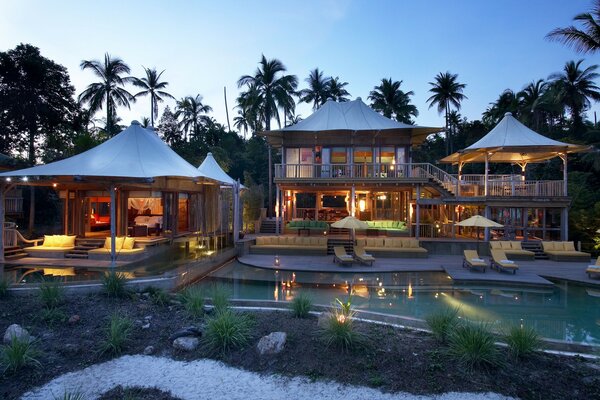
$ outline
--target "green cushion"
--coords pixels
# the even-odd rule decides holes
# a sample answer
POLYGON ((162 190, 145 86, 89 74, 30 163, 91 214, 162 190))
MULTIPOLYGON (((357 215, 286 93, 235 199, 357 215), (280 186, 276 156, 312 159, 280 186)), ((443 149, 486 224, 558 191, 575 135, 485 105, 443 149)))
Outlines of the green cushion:
POLYGON ((375 221, 375 226, 376 228, 380 228, 384 226, 383 225, 382 221, 375 221))
POLYGON ((369 228, 374 227, 374 221, 367 221, 367 224, 369 228))
POLYGON ((316 227, 317 225, 317 221, 309 221, 309 223, 308 227, 316 227))
POLYGON ((384 221, 384 227, 387 228, 392 228, 393 221, 384 221))
POLYGON ((319 221, 319 228, 326 229, 328 225, 327 222, 323 221, 319 221))

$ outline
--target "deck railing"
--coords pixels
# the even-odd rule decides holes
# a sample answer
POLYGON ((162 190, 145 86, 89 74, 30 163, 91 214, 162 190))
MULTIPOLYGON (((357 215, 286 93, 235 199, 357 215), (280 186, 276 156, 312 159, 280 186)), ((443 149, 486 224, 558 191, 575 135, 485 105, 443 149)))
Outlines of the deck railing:
POLYGON ((3 240, 5 248, 17 246, 18 240, 18 232, 14 223, 10 222, 5 222, 3 228, 3 240))
POLYGON ((22 210, 23 204, 23 199, 20 197, 5 197, 5 212, 8 214, 18 214, 22 213, 23 209, 22 210))
MULTIPOLYGON (((413 178, 433 181, 450 193, 454 195, 458 194, 462 197, 485 197, 485 176, 481 174, 460 175, 460 181, 457 176, 450 174, 439 168, 429 163, 378 164, 275 164, 275 179, 310 179, 311 181, 323 179, 358 180, 388 180, 409 179, 413 178)), ((549 181, 523 181, 521 175, 488 175, 488 187, 487 196, 496 197, 512 196, 545 197, 558 197, 565 196, 563 180, 549 181)))

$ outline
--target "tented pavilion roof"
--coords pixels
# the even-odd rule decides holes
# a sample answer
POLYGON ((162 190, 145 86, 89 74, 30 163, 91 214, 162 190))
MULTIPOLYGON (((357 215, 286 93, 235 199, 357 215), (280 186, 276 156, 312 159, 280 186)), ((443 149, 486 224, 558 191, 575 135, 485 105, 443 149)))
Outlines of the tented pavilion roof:
POLYGON ((237 182, 227 174, 225 172, 219 165, 210 151, 204 160, 198 168, 199 173, 204 176, 211 179, 218 181, 226 185, 231 186, 237 182))
POLYGON ((117 135, 103 143, 87 151, 69 158, 47 164, 0 174, 5 177, 37 177, 41 180, 46 180, 50 177, 61 178, 87 177, 108 180, 149 180, 160 177, 169 177, 201 180, 205 178, 200 171, 177 154, 152 131, 144 128, 136 120, 129 127, 117 135))
POLYGON ((411 145, 415 146, 421 144, 429 134, 443 131, 442 128, 411 125, 392 120, 378 113, 365 104, 360 97, 353 101, 339 102, 329 100, 309 117, 293 125, 277 130, 265 131, 260 133, 270 139, 271 144, 278 144, 274 139, 281 138, 289 134, 309 134, 317 132, 329 132, 333 134, 340 133, 363 132, 376 134, 382 132, 397 133, 410 131, 411 135, 411 145))
POLYGON ((488 156, 488 162, 497 163, 505 163, 524 164, 544 161, 564 154, 580 152, 588 150, 588 146, 565 143, 553 140, 535 132, 521 123, 510 113, 506 113, 504 117, 489 133, 472 145, 460 151, 443 158, 440 162, 449 163, 470 163, 485 162, 488 156))

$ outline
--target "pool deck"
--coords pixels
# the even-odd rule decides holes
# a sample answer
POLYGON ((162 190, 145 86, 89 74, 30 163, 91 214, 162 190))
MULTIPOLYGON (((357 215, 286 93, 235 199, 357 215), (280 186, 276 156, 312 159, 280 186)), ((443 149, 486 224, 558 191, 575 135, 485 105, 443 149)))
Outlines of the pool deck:
POLYGON ((581 262, 558 262, 547 260, 525 261, 517 261, 519 268, 515 275, 494 270, 487 268, 485 273, 471 271, 462 267, 463 256, 449 255, 432 255, 425 259, 405 258, 385 258, 379 257, 371 266, 355 263, 350 266, 341 266, 333 262, 333 256, 312 256, 284 255, 280 256, 280 267, 274 267, 274 255, 262 255, 248 254, 238 258, 241 263, 260 268, 297 271, 323 272, 352 272, 356 273, 379 272, 383 273, 398 272, 445 272, 457 283, 502 284, 507 284, 548 287, 555 284, 547 279, 556 279, 600 287, 600 279, 590 279, 584 271, 589 263, 581 262))
MULTIPOLYGON (((50 258, 28 257, 18 259, 5 261, 3 265, 8 266, 39 267, 68 267, 91 268, 108 268, 112 265, 110 261, 100 260, 60 258, 50 258)), ((128 261, 117 261, 115 266, 122 267, 132 263, 128 261)))

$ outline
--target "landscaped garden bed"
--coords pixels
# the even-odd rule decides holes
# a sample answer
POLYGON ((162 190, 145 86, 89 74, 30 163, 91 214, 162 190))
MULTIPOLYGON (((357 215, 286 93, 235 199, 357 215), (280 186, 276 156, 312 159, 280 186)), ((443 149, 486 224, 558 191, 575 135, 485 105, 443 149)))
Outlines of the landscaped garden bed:
MULTIPOLYGON (((304 376, 312 380, 332 380, 345 383, 375 387, 388 392, 404 391, 419 394, 451 392, 494 392, 526 399, 600 398, 600 363, 581 358, 551 355, 537 352, 519 359, 509 354, 508 348, 496 348, 495 363, 462 363, 449 350, 449 345, 427 333, 353 321, 353 335, 348 346, 342 346, 335 340, 328 346, 325 341, 323 322, 313 315, 298 319, 289 311, 245 312, 245 326, 251 340, 234 340, 224 349, 206 340, 206 330, 214 327, 206 323, 218 313, 210 310, 206 314, 201 301, 194 303, 192 294, 186 298, 167 296, 157 290, 118 297, 109 297, 104 294, 93 294, 66 298, 49 308, 53 301, 35 294, 24 296, 8 296, 0 300, 0 334, 11 324, 19 324, 35 337, 33 344, 35 364, 14 371, 8 370, 0 376, 0 398, 14 399, 60 375, 111 359, 120 354, 149 354, 181 360, 192 360, 206 357, 220 360, 229 365, 266 374, 280 374, 286 376, 304 376), (185 327, 194 327, 204 332, 197 348, 190 352, 173 348, 173 334, 185 327), (279 331, 288 333, 284 350, 275 355, 260 355, 255 346, 261 337, 279 331), (120 342, 116 336, 119 321, 126 325, 126 340, 120 342), (112 320, 114 336, 108 341, 107 330, 112 320)), ((237 316, 237 312, 227 309, 227 298, 215 298, 216 305, 237 316)), ((151 398, 170 399, 166 394, 156 391, 151 398)), ((106 399, 118 398, 118 388, 106 395, 106 399)))

